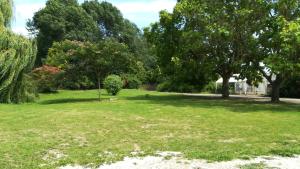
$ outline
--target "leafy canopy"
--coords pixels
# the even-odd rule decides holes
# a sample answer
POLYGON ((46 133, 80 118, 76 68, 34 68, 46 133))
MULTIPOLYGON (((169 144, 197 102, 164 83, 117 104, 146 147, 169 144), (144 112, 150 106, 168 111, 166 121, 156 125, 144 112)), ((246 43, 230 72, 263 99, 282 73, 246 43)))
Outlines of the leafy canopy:
POLYGON ((27 101, 31 100, 35 97, 32 85, 29 82, 29 78, 26 73, 30 72, 32 67, 35 60, 35 56, 36 52, 35 44, 31 41, 21 36, 14 34, 4 26, 9 26, 10 19, 12 15, 12 1, 6 0, 2 0, 0 3, 0 103, 18 103, 27 101))

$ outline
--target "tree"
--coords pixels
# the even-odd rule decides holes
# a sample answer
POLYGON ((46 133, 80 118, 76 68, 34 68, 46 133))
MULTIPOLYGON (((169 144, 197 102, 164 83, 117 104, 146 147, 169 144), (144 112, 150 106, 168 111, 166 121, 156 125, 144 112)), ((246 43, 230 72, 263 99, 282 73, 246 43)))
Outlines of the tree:
POLYGON ((263 13, 262 17, 258 20, 260 24, 256 33, 257 41, 253 55, 251 57, 251 63, 248 65, 254 66, 269 82, 272 86, 272 92, 271 94, 272 102, 278 102, 280 98, 280 87, 285 81, 295 75, 299 74, 300 62, 300 19, 299 21, 300 13, 300 0, 277 0, 275 1, 263 1, 265 2, 260 4, 265 8, 259 13, 263 13))
POLYGON ((12 4, 12 0, 1 0, 0 3, 0 25, 9 26, 10 24, 11 19, 12 15, 12 7, 11 9, 12 4))
POLYGON ((140 56, 142 56, 137 52, 142 48, 139 48, 142 40, 142 35, 139 29, 132 23, 126 19, 124 19, 120 11, 110 3, 106 2, 100 2, 96 0, 86 1, 80 5, 76 0, 70 0, 66 1, 62 0, 50 0, 46 3, 46 7, 35 13, 33 19, 27 23, 28 30, 37 36, 38 48, 38 57, 36 65, 40 66, 47 56, 48 50, 52 46, 53 42, 59 42, 64 40, 87 41, 94 42, 96 43, 106 38, 115 38, 121 43, 127 44, 132 52, 140 56))
POLYGON ((86 1, 82 4, 82 8, 87 12, 89 16, 91 16, 96 23, 101 35, 101 40, 104 38, 113 38, 117 39, 120 43, 125 43, 130 49, 134 54, 138 49, 137 46, 140 41, 141 35, 140 31, 135 24, 131 23, 129 20, 125 19, 119 9, 114 6, 110 3, 105 1, 101 2, 97 0, 93 0, 91 1, 86 1))
POLYGON ((53 47, 49 51, 49 56, 47 60, 47 64, 54 66, 60 67, 64 71, 73 73, 75 72, 83 74, 96 84, 99 90, 99 100, 100 98, 102 80, 108 75, 111 74, 121 75, 130 72, 132 67, 136 64, 136 61, 126 45, 122 43, 120 43, 114 39, 106 39, 106 40, 96 43, 72 41, 66 41, 54 43, 53 47))
POLYGON ((87 63, 87 71, 94 75, 97 80, 97 82, 99 90, 99 98, 100 100, 101 84, 101 80, 106 76, 109 74, 117 74, 119 75, 124 73, 129 72, 130 64, 132 64, 133 58, 132 54, 129 51, 127 46, 112 39, 107 40, 100 43, 95 46, 94 50, 90 50, 90 48, 87 49, 88 55, 85 56, 90 56, 86 59, 87 63))
POLYGON ((298 75, 296 76, 294 76, 285 81, 282 85, 280 91, 280 95, 281 97, 296 98, 300 98, 300 87, 299 89, 300 83, 300 76, 298 75))
POLYGON ((98 2, 97 0, 94 0, 90 1, 86 1, 82 4, 82 8, 90 15, 97 24, 97 26, 100 30, 102 37, 110 37, 119 38, 120 34, 122 31, 124 23, 124 19, 120 11, 110 3, 108 2, 98 2))
MULTIPOLYGON (((110 3, 106 2, 99 2, 98 0, 84 1, 81 5, 75 0, 70 0, 66 1, 60 0, 50 0, 46 3, 46 7, 35 13, 33 19, 27 23, 28 30, 37 37, 38 52, 36 66, 41 66, 47 58, 48 51, 52 46, 54 42, 61 42, 65 40, 85 42, 88 41, 92 43, 99 43, 105 39, 114 38, 120 43, 125 43, 134 57, 140 61, 143 68, 148 72, 153 72, 157 68, 155 56, 151 54, 142 33, 135 24, 124 18, 121 12, 114 6, 110 3)), ((75 83, 74 89, 91 83, 78 84, 76 81, 82 81, 82 79, 86 79, 86 77, 79 76, 74 74, 72 78, 75 83)), ((138 77, 143 81, 146 79, 142 77, 138 77)))
POLYGON ((204 58, 204 61, 212 65, 212 74, 217 74, 223 78, 222 95, 225 99, 229 97, 229 79, 234 74, 240 73, 245 59, 249 53, 249 44, 251 44, 253 40, 253 35, 256 29, 256 20, 260 17, 255 11, 260 9, 258 3, 254 0, 219 1, 203 0, 182 0, 176 6, 175 11, 181 18, 180 25, 184 33, 184 37, 190 45, 185 49, 190 52, 192 56, 204 58))
MULTIPOLYGON (((102 38, 97 41, 100 41, 106 38, 113 38, 117 40, 121 43, 125 43, 128 47, 131 53, 141 62, 148 73, 153 72, 157 68, 156 59, 155 55, 151 54, 151 51, 149 51, 148 45, 142 33, 136 25, 123 17, 123 16, 119 9, 118 9, 110 3, 104 1, 100 2, 96 0, 86 1, 82 4, 82 8, 90 15, 97 24, 101 34, 102 38)), ((143 77, 139 77, 143 81, 147 81, 143 77)))
POLYGON ((166 67, 168 71, 172 74, 177 66, 179 71, 176 77, 182 76, 187 77, 194 76, 192 84, 202 83, 205 84, 219 76, 223 77, 223 87, 222 94, 224 98, 229 97, 229 80, 232 75, 240 72, 245 58, 249 52, 248 43, 252 41, 255 30, 255 21, 258 17, 254 10, 257 5, 256 1, 242 1, 238 0, 234 1, 189 0, 180 0, 177 4, 172 14, 165 12, 161 12, 160 18, 160 22, 152 25, 151 29, 145 29, 146 35, 148 32, 152 33, 148 37, 152 42, 156 42, 157 54, 160 59, 161 67, 166 67))
POLYGON ((59 68, 45 65, 44 66, 34 69, 31 74, 32 77, 35 82, 37 89, 38 92, 41 93, 53 93, 57 92, 59 85, 59 77, 61 72, 59 68))
POLYGON ((29 30, 33 33, 37 33, 37 39, 38 51, 36 63, 37 66, 41 66, 46 58, 48 53, 48 49, 52 46, 53 42, 57 41, 61 41, 67 39, 71 40, 84 41, 88 40, 93 41, 99 39, 100 34, 97 26, 92 17, 78 4, 77 0, 50 0, 46 2, 46 7, 37 12, 34 16, 32 20, 27 23, 29 30))
POLYGON ((35 60, 36 49, 35 48, 35 43, 21 36, 14 34, 4 26, 9 26, 10 19, 12 15, 11 8, 12 2, 8 0, 0 1, 0 103, 18 103, 27 101, 31 100, 35 97, 34 92, 30 83, 29 82, 29 78, 26 73, 30 72, 32 67, 35 60))
POLYGON ((144 30, 146 38, 150 44, 152 44, 155 49, 158 60, 158 64, 161 71, 164 76, 164 83, 162 84, 167 91, 187 92, 200 91, 213 77, 207 72, 209 64, 205 63, 204 60, 203 53, 198 53, 200 50, 197 51, 197 55, 192 51, 190 50, 191 45, 196 43, 190 42, 198 38, 196 36, 193 40, 185 37, 186 36, 185 32, 183 28, 183 24, 182 19, 179 13, 175 9, 173 14, 166 11, 160 11, 160 21, 151 25, 150 27, 144 30))

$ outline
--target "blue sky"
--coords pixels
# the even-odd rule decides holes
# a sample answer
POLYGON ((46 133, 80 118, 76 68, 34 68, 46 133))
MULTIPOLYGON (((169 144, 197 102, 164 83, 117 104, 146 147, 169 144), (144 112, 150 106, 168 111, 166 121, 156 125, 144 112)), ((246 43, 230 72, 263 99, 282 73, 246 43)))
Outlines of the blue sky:
MULTIPOLYGON (((130 20, 136 24, 141 28, 145 27, 154 22, 158 20, 159 16, 158 15, 159 11, 165 9, 171 12, 176 3, 176 0, 105 0, 110 2, 120 9, 124 16, 126 18, 130 20)), ((14 0, 15 16, 12 25, 13 31, 20 34, 27 35, 27 31, 25 27, 27 20, 31 18, 35 12, 44 7, 47 0, 14 0)), ((83 2, 85 0, 79 0, 79 2, 83 2)))

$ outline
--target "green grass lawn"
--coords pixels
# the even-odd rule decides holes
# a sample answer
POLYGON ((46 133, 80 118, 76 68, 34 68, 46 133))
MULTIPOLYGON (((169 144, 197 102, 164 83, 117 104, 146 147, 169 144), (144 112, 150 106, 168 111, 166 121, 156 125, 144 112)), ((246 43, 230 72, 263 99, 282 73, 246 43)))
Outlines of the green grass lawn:
POLYGON ((213 161, 228 160, 238 158, 247 158, 255 156, 276 154, 277 155, 285 155, 300 154, 300 105, 290 104, 280 104, 276 105, 252 101, 211 99, 201 97, 183 96, 153 92, 133 90, 123 90, 118 97, 111 97, 104 94, 102 102, 97 102, 97 91, 62 91, 57 94, 41 95, 39 100, 35 103, 19 105, 0 105, 0 168, 53 168, 70 164, 97 166, 102 163, 121 159, 125 156, 129 156, 130 152, 139 150, 151 155, 157 151, 176 151, 184 153, 185 157, 190 158, 205 159, 213 161))

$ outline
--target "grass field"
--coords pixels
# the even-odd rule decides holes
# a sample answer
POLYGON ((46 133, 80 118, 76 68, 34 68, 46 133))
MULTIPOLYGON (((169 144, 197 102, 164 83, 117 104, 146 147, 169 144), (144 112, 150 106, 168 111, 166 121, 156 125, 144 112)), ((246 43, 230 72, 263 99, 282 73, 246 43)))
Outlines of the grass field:
POLYGON ((121 159, 134 151, 143 151, 147 154, 152 154, 158 151, 175 151, 182 152, 188 158, 204 159, 218 161, 272 154, 288 156, 294 154, 300 154, 300 105, 290 104, 273 104, 241 100, 232 100, 210 99, 201 97, 181 96, 170 94, 132 90, 123 90, 118 97, 111 97, 104 94, 102 102, 97 102, 97 91, 62 91, 57 94, 41 95, 39 100, 35 103, 19 105, 0 105, 0 168, 53 168, 70 164, 97 166, 102 163, 121 159))

